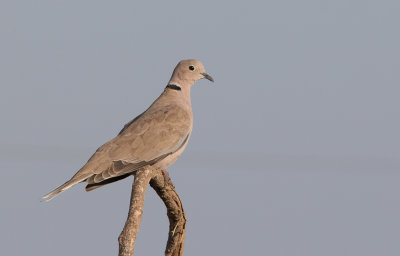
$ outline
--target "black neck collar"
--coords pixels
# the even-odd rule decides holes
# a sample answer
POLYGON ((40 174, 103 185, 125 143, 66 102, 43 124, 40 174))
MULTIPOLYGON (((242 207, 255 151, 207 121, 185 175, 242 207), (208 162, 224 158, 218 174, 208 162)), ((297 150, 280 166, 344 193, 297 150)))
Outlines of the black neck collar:
POLYGON ((165 87, 173 90, 175 90, 180 91, 181 89, 182 88, 177 85, 173 84, 169 84, 165 87))

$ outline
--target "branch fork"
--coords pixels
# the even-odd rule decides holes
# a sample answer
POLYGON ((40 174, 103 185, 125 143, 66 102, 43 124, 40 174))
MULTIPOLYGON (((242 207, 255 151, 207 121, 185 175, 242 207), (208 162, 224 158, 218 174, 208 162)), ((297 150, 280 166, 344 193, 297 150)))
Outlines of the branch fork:
POLYGON ((169 230, 168 239, 165 251, 165 256, 182 256, 184 247, 186 226, 186 218, 181 201, 170 178, 169 180, 168 173, 164 170, 158 170, 152 167, 144 169, 140 169, 134 173, 135 178, 133 182, 128 216, 124 227, 118 239, 119 243, 119 256, 132 256, 134 251, 136 237, 138 233, 143 212, 145 194, 148 184, 152 187, 163 201, 167 209, 167 215, 169 219, 169 230))

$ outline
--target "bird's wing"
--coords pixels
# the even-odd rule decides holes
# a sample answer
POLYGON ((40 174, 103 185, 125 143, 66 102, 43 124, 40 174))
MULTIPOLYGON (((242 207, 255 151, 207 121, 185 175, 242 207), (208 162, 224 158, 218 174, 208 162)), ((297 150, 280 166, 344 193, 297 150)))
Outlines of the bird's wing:
POLYGON ((183 145, 184 145, 190 134, 192 125, 192 120, 191 113, 181 107, 173 105, 169 105, 161 108, 148 110, 127 124, 119 134, 119 135, 99 148, 80 171, 75 174, 74 178, 84 177, 88 183, 97 183, 107 179, 123 175, 144 166, 153 164, 161 160, 170 154, 174 153, 183 145))

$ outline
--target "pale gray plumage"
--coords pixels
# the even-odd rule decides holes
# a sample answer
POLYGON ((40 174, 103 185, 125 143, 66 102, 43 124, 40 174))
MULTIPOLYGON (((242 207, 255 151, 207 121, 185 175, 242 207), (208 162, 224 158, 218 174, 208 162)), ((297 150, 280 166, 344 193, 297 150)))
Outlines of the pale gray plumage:
POLYGON ((205 71, 204 67, 200 61, 196 60, 183 60, 177 65, 165 90, 153 103, 147 110, 127 124, 116 137, 106 143, 97 150, 88 161, 70 180, 43 197, 44 200, 48 201, 63 191, 80 182, 86 181, 88 184, 85 190, 89 191, 104 185, 124 178, 132 174, 132 172, 140 168, 148 166, 152 166, 160 169, 164 169, 171 165, 178 158, 185 148, 189 139, 191 134, 193 121, 190 97, 190 87, 198 80, 204 78, 214 81, 205 71))

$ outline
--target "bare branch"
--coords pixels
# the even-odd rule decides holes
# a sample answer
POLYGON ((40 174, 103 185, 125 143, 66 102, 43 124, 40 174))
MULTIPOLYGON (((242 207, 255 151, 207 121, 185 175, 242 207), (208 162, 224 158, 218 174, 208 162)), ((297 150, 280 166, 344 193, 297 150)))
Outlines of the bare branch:
POLYGON ((182 256, 184 247, 186 226, 186 218, 181 201, 172 182, 169 178, 166 171, 162 171, 149 168, 150 169, 140 170, 135 173, 135 178, 132 187, 132 191, 129 211, 127 220, 125 224, 124 228, 119 237, 119 256, 129 256, 133 255, 136 237, 139 230, 143 209, 146 188, 150 181, 151 186, 157 193, 163 201, 167 209, 167 214, 170 222, 168 239, 165 254, 167 256, 182 256))
POLYGON ((138 233, 142 216, 143 210, 144 201, 146 189, 152 176, 154 176, 154 169, 145 169, 143 170, 139 170, 136 172, 132 187, 131 199, 130 204, 127 220, 123 229, 118 239, 119 241, 119 256, 132 256, 134 251, 136 237, 138 233))
POLYGON ((169 177, 166 179, 164 175, 160 172, 150 180, 150 185, 157 193, 163 201, 167 209, 167 213, 170 223, 168 240, 165 252, 165 256, 182 256, 183 254, 185 240, 186 222, 186 218, 181 201, 178 195, 172 182, 169 177))

